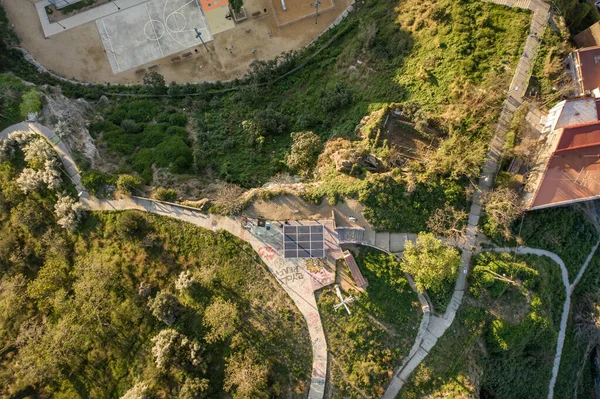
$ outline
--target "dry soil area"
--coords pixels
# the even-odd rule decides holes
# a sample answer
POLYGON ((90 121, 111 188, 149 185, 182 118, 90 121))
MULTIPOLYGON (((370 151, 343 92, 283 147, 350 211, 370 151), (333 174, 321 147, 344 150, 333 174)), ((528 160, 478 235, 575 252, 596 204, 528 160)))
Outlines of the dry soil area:
MULTIPOLYGON (((215 35, 215 40, 208 44, 208 52, 202 47, 183 51, 145 65, 145 67, 155 64, 159 65, 158 72, 162 74, 167 82, 174 81, 178 83, 234 79, 243 76, 246 72, 250 63, 257 59, 271 59, 286 51, 301 48, 309 43, 332 23, 349 6, 350 0, 336 0, 334 7, 320 14, 318 26, 312 18, 299 21, 283 27, 277 26, 270 0, 245 0, 248 19, 239 23, 232 29, 215 35), (188 59, 173 64, 169 59, 192 50, 193 55, 188 59), (233 46, 232 53, 227 50, 228 46, 233 46), (253 18, 253 15, 259 11, 260 15, 253 18)), ((21 39, 21 46, 32 54, 37 61, 49 70, 64 77, 88 82, 105 83, 141 83, 143 75, 136 75, 134 69, 113 75, 100 38, 95 22, 89 23, 53 36, 47 39, 44 37, 35 7, 36 0, 3 0, 3 5, 16 32, 21 39)))
POLYGON ((281 195, 269 201, 258 200, 254 202, 244 211, 244 215, 252 218, 263 217, 268 219, 281 221, 288 220, 327 219, 332 217, 332 212, 335 212, 335 221, 337 226, 358 226, 371 228, 362 215, 362 205, 356 200, 348 199, 335 205, 330 205, 325 199, 318 205, 307 202, 296 196, 289 194, 287 195, 281 195), (356 218, 356 222, 349 221, 351 217, 356 218))

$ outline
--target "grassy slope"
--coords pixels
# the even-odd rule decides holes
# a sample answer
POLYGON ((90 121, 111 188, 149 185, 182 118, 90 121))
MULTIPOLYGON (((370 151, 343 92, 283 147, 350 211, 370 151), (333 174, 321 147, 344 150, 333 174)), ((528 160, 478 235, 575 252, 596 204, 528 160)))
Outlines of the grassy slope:
POLYGON ((20 80, 11 76, 0 74, 0 131, 10 126, 23 120, 20 111, 19 106, 21 102, 21 98, 24 91, 25 87, 20 80))
POLYGON ((196 138, 207 162, 217 177, 247 186, 255 186, 265 182, 273 174, 284 169, 284 155, 290 144, 289 131, 313 130, 325 139, 336 136, 353 137, 354 128, 363 116, 389 102, 417 101, 435 116, 458 125, 466 125, 476 137, 486 136, 486 125, 496 113, 504 89, 520 50, 529 20, 528 13, 504 8, 474 0, 459 2, 447 0, 430 2, 383 0, 360 3, 357 14, 348 18, 339 28, 324 35, 324 42, 340 32, 339 37, 297 73, 268 87, 251 87, 237 92, 203 96, 192 100, 168 101, 171 105, 196 111, 196 138), (242 121, 251 119, 258 111, 270 107, 287 117, 287 128, 281 136, 269 136, 262 147, 253 144, 241 126, 242 121))
POLYGON ((564 399, 574 398, 575 386, 575 382, 581 367, 585 365, 577 391, 577 398, 588 398, 593 397, 593 379, 590 368, 590 361, 583 358, 587 345, 580 340, 575 336, 574 325, 574 318, 576 318, 578 307, 582 297, 587 293, 594 293, 600 291, 600 256, 596 254, 572 295, 571 302, 571 309, 563 352, 557 380, 555 388, 555 397, 566 398, 564 399))
POLYGON ((373 250, 363 250, 357 258, 357 262, 363 274, 370 283, 365 294, 352 293, 357 299, 350 306, 352 312, 350 316, 342 310, 334 311, 333 307, 338 301, 336 294, 328 291, 322 293, 319 299, 319 308, 322 316, 331 356, 330 384, 334 398, 359 398, 363 395, 370 398, 379 398, 383 392, 383 385, 389 381, 390 373, 397 367, 412 345, 421 316, 417 295, 411 289, 407 281, 403 277, 393 281, 387 276, 378 277, 374 271, 386 264, 395 267, 399 267, 393 257, 373 250))
MULTIPOLYGON (((466 398, 485 394, 494 398, 545 397, 550 376, 555 344, 564 292, 557 266, 547 259, 532 257, 517 257, 518 262, 526 262, 527 266, 537 271, 539 275, 523 266, 518 266, 522 271, 515 274, 531 292, 531 302, 528 306, 526 297, 515 288, 503 283, 485 279, 486 273, 474 273, 476 280, 472 282, 470 294, 459 311, 455 323, 438 342, 431 353, 415 371, 401 392, 400 397, 406 399, 426 396, 466 398)), ((476 265, 499 264, 511 264, 512 256, 485 253, 475 260, 476 265)), ((510 277, 510 268, 503 271, 510 277)))

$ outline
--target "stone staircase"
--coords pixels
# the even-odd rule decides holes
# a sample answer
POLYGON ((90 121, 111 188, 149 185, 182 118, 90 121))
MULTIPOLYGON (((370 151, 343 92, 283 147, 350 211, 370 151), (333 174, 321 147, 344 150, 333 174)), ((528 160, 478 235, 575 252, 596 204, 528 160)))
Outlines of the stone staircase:
POLYGON ((491 2, 492 2, 496 4, 502 5, 510 7, 515 7, 519 8, 530 9, 532 0, 485 0, 491 2))
POLYGON ((366 232, 364 244, 380 249, 386 252, 395 253, 402 252, 404 249, 407 241, 415 241, 417 236, 416 234, 410 233, 401 233, 379 232, 366 232))

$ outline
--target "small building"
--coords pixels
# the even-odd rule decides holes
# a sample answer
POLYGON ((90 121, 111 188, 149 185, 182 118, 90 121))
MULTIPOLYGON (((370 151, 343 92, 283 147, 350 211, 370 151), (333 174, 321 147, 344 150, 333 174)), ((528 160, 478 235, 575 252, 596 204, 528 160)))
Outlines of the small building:
POLYGON ((540 209, 600 198, 600 99, 592 98, 581 98, 572 100, 562 101, 550 110, 540 139, 541 144, 537 157, 537 164, 532 171, 525 189, 523 196, 527 209, 531 210, 540 209))
POLYGON ((573 39, 578 47, 581 48, 599 46, 600 44, 600 22, 596 22, 596 23, 592 25, 588 28, 573 37, 573 39))
POLYGON ((600 97, 600 46, 595 46, 578 49, 572 53, 572 61, 574 69, 573 71, 575 82, 580 94, 589 96, 600 97))

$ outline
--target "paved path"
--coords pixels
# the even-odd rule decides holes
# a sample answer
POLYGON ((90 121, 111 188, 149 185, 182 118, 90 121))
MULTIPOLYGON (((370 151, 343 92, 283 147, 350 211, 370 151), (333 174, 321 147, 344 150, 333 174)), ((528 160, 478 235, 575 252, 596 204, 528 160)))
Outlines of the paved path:
POLYGON ((60 138, 60 137, 48 128, 38 123, 28 122, 22 122, 11 126, 0 132, 0 140, 6 139, 11 132, 22 131, 29 132, 40 135, 45 138, 52 145, 63 164, 65 169, 64 171, 75 185, 80 192, 84 190, 79 172, 68 147, 60 138))
POLYGON ((413 356, 408 358, 395 374, 383 396, 384 399, 394 399, 417 366, 424 360, 438 340, 452 323, 461 304, 466 286, 471 256, 477 240, 478 224, 481 212, 481 195, 492 188, 504 145, 506 135, 509 130, 514 113, 523 102, 523 98, 531 73, 540 42, 538 37, 542 35, 550 15, 550 6, 541 0, 484 0, 503 5, 532 9, 533 14, 530 32, 526 40, 523 52, 510 85, 508 95, 501 112, 494 136, 491 141, 490 145, 478 184, 478 189, 474 194, 467 225, 467 240, 462 249, 460 269, 452 299, 443 316, 431 316, 428 326, 424 334, 418 336, 421 340, 418 344, 418 350, 414 351, 413 356))
MULTIPOLYGON (((558 264, 561 270, 561 275, 566 294, 560 324, 560 328, 558 336, 551 378, 549 385, 548 399, 554 399, 554 389, 558 373, 561 360, 570 309, 571 295, 576 285, 577 285, 588 266, 600 243, 600 239, 592 249, 586 259, 573 283, 569 284, 568 272, 563 261, 559 256, 552 252, 544 250, 524 247, 520 247, 516 250, 518 254, 531 254, 548 257, 558 264)), ((495 248, 493 252, 515 252, 510 248, 495 248)))
POLYGON ((138 197, 115 200, 101 200, 90 196, 81 185, 80 175, 66 145, 48 128, 36 123, 23 122, 12 126, 0 132, 0 140, 8 137, 9 133, 17 131, 26 131, 40 135, 46 138, 54 148, 73 182, 81 189, 80 201, 88 210, 101 211, 111 211, 135 209, 182 220, 210 230, 225 230, 247 242, 255 249, 279 283, 290 296, 307 322, 312 345, 313 361, 308 399, 322 399, 324 395, 325 383, 327 372, 327 346, 314 292, 319 283, 305 270, 305 264, 298 259, 284 259, 281 247, 282 243, 281 232, 278 226, 273 224, 270 231, 253 228, 243 228, 240 218, 215 215, 206 215, 194 208, 138 197))

